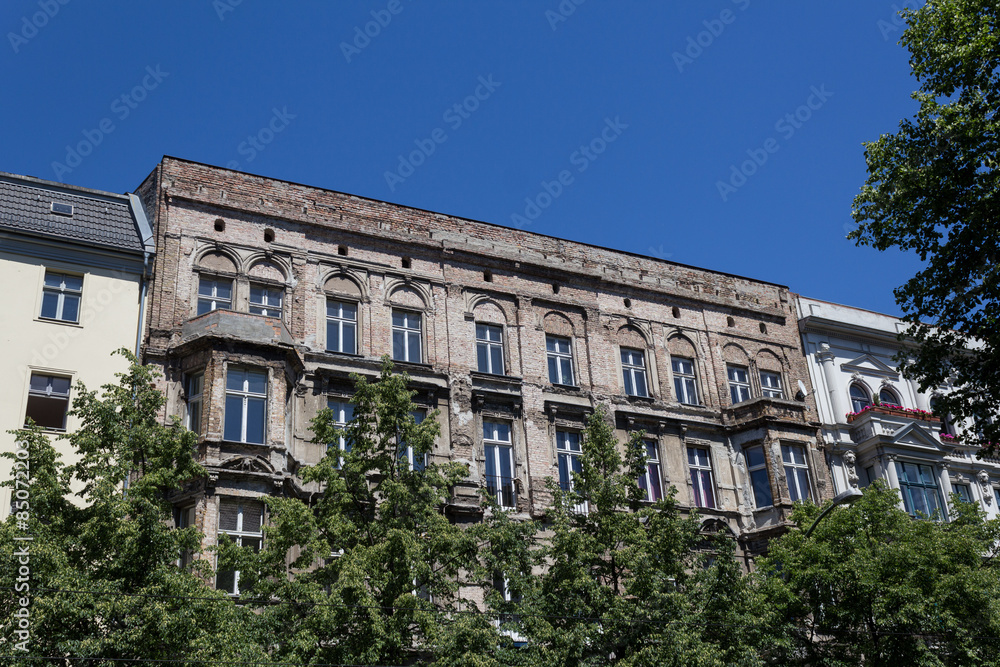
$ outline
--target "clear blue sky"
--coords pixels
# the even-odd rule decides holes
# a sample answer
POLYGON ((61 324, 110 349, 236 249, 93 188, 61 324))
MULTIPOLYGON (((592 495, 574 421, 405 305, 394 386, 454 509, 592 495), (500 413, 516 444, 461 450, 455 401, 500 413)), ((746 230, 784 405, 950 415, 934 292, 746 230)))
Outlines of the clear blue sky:
POLYGON ((805 295, 895 314, 892 290, 918 269, 916 257, 857 248, 846 239, 852 200, 866 178, 862 142, 891 131, 917 108, 909 94, 916 87, 893 18, 902 1, 852 0, 837 2, 554 0, 471 2, 403 0, 274 3, 261 0, 194 0, 163 2, 56 0, 6 0, 0 9, 1 170, 119 192, 132 191, 164 154, 499 224, 521 224, 534 231, 784 284, 805 295))

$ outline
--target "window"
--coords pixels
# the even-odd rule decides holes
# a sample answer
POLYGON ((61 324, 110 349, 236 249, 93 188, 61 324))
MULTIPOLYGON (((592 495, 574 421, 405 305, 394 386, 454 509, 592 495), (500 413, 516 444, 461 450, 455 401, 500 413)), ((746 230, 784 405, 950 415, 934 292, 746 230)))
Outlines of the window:
POLYGON ((228 441, 260 444, 264 443, 265 420, 267 393, 267 372, 230 367, 227 374, 224 439, 228 441))
POLYGON ((42 304, 40 317, 50 319, 75 323, 79 320, 80 303, 82 294, 82 277, 46 271, 44 281, 42 304))
MULTIPOLYGON (((426 468, 427 462, 427 454, 414 451, 413 447, 404 441, 401 441, 399 448, 399 457, 401 466, 405 466, 409 471, 422 471, 426 468)), ((421 424, 426 416, 424 410, 416 410, 410 413, 416 424, 421 424)))
POLYGON ((806 500, 810 498, 809 487, 808 470, 803 447, 795 445, 781 445, 782 457, 787 484, 790 498, 793 502, 806 500))
POLYGON ((762 395, 769 398, 783 398, 783 394, 780 373, 769 371, 761 371, 760 376, 762 395))
POLYGON ((574 386, 571 344, 571 340, 567 338, 554 336, 546 336, 546 343, 549 377, 550 383, 558 385, 574 386))
POLYGON ((393 360, 418 363, 422 361, 421 342, 421 315, 417 313, 398 311, 393 311, 392 320, 393 360))
POLYGON ((662 499, 662 490, 659 458, 657 444, 653 441, 642 441, 646 451, 646 456, 647 462, 644 474, 639 478, 638 483, 645 493, 645 500, 648 502, 655 502, 662 499))
POLYGON ((280 318, 282 313, 283 293, 283 289, 250 284, 250 292, 249 311, 250 313, 280 318))
POLYGON ((498 505, 503 508, 516 508, 516 496, 514 482, 514 472, 513 449, 511 443, 511 428, 509 423, 501 422, 483 421, 483 435, 485 459, 486 485, 488 491, 498 505))
POLYGON ((870 397, 867 390, 858 384, 852 384, 849 391, 853 412, 860 412, 865 408, 871 405, 870 397))
POLYGON ((731 397, 731 401, 734 405, 747 400, 751 397, 751 391, 748 376, 748 372, 746 367, 727 365, 727 373, 729 386, 731 397))
MULTIPOLYGON (((354 418, 353 411, 353 404, 345 401, 328 400, 328 406, 332 412, 332 418, 335 425, 343 431, 354 418)), ((328 443, 328 450, 336 447, 340 452, 349 452, 351 448, 344 433, 340 433, 337 443, 328 443)), ((343 464, 343 458, 339 456, 335 467, 340 468, 343 464)))
POLYGON ((327 332, 326 347, 328 351, 350 354, 357 354, 357 304, 331 300, 327 300, 327 332))
MULTIPOLYGON (((262 522, 263 506, 259 501, 245 500, 241 501, 222 499, 219 506, 219 536, 227 535, 240 547, 251 549, 255 552, 260 551, 262 540, 262 522)), ((239 571, 227 570, 218 570, 217 575, 216 588, 227 592, 231 595, 239 595, 239 571)))
POLYGON ((895 465, 899 481, 901 494, 906 511, 915 517, 918 513, 931 518, 935 513, 942 517, 940 498, 933 468, 929 466, 897 461, 895 465))
POLYGON ((504 374, 502 331, 500 326, 484 324, 476 324, 476 339, 478 368, 478 372, 500 375, 504 374))
MULTIPOLYGON (((185 529, 195 524, 194 520, 195 506, 180 508, 173 508, 175 529, 185 529)), ((176 563, 178 567, 184 568, 191 564, 193 560, 193 551, 185 549, 179 552, 179 557, 176 563)))
POLYGON ((881 404, 898 405, 902 405, 899 398, 892 389, 882 388, 879 392, 879 401, 881 404))
POLYGON ((773 505, 770 483, 763 446, 758 445, 745 449, 744 453, 749 474, 756 508, 768 507, 773 505))
POLYGON ((671 364, 673 373, 675 394, 678 401, 683 404, 694 405, 699 404, 693 360, 679 357, 672 357, 671 364))
POLYGON ((997 506, 1000 507, 1000 488, 994 488, 994 492, 996 503, 997 501, 997 506))
POLYGON ((648 397, 648 393, 646 381, 646 372, 643 351, 634 349, 622 348, 620 351, 623 374, 623 381, 626 394, 631 396, 648 397))
POLYGON ((202 373, 188 375, 186 379, 187 411, 187 418, 186 425, 187 429, 195 433, 201 434, 201 425, 203 398, 203 388, 204 374, 202 373))
MULTIPOLYGON (((574 484, 572 473, 580 473, 582 469, 580 458, 582 452, 581 445, 581 436, 579 432, 557 431, 557 451, 560 488, 564 491, 569 492, 574 491, 574 484)), ((587 509, 587 502, 583 501, 572 508, 579 513, 585 513, 587 509)))
POLYGON ((70 378, 31 373, 25 420, 25 424, 30 419, 39 426, 47 429, 64 430, 66 426, 66 415, 69 408, 70 378))
POLYGON ((961 501, 968 503, 973 502, 970 487, 966 484, 952 484, 953 492, 958 495, 961 501))
MULTIPOLYGON (((504 607, 514 606, 521 602, 521 594, 512 588, 510 580, 501 572, 495 572, 493 580, 493 587, 499 594, 504 607)), ((499 628, 512 625, 516 626, 520 624, 520 618, 517 614, 507 613, 500 613, 494 621, 495 626, 499 628)), ((501 633, 510 637, 518 646, 526 640, 516 629, 501 629, 501 633)))
POLYGON ((222 279, 204 276, 200 276, 199 283, 197 309, 197 316, 219 309, 232 309, 232 280, 222 279))
POLYGON ((709 450, 705 448, 688 447, 687 452, 692 485, 694 506, 704 508, 715 508, 714 487, 712 477, 712 468, 709 450))

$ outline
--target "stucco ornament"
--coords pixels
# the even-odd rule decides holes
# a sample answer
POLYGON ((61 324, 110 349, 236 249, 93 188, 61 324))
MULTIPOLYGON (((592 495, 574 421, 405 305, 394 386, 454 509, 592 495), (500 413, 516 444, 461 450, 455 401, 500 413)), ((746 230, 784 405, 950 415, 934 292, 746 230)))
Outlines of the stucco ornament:
POLYGON ((980 470, 977 474, 977 480, 980 485, 982 493, 981 494, 984 501, 987 506, 992 505, 993 495, 990 486, 990 480, 988 472, 984 470, 980 470))
POLYGON ((848 483, 853 487, 858 488, 859 478, 856 469, 856 454, 852 451, 847 451, 843 456, 848 483))

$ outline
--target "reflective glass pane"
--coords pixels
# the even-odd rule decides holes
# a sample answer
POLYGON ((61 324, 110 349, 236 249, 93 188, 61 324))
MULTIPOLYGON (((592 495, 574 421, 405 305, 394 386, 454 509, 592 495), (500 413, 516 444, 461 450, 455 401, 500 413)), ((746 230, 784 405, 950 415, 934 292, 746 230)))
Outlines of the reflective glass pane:
POLYGON ((265 412, 265 399, 251 398, 247 400, 247 409, 246 442, 262 444, 264 440, 265 412))
POLYGON ((76 295, 64 294, 63 310, 61 319, 70 322, 75 322, 78 320, 78 316, 80 297, 76 295))
POLYGON ((227 396, 226 400, 225 413, 224 439, 228 441, 238 442, 242 440, 243 399, 239 396, 227 396))
POLYGON ((406 361, 405 334, 402 330, 394 330, 392 334, 393 344, 393 360, 406 361))
POLYGON ((34 374, 32 374, 30 380, 30 389, 33 391, 46 391, 49 384, 49 376, 34 374))
POLYGON ((495 423, 496 433, 496 438, 494 439, 504 442, 510 442, 510 425, 506 423, 495 423))
POLYGON ((477 365, 478 371, 484 373, 489 372, 489 363, 488 350, 485 344, 481 343, 477 345, 477 365))
POLYGON ((250 290, 250 301, 254 303, 265 303, 265 290, 264 288, 251 285, 250 290))
POLYGON ((249 371, 247 374, 249 391, 253 393, 263 394, 266 393, 266 373, 258 371, 249 371))
POLYGON ((66 396, 69 392, 71 382, 69 378, 61 377, 52 377, 51 379, 52 395, 61 395, 66 396))
POLYGON ((341 346, 340 333, 340 327, 341 323, 338 321, 327 321, 327 350, 340 352, 344 350, 341 346))
POLYGON ((570 479, 568 458, 570 457, 566 454, 559 454, 558 457, 559 482, 560 486, 563 490, 569 490, 570 486, 570 479))
POLYGON ((762 507, 769 506, 773 504, 769 483, 769 479, 765 470, 759 470, 751 473, 751 480, 757 507, 762 507))
POLYGON ((244 390, 244 383, 246 374, 244 370, 229 368, 227 374, 227 390, 242 391, 244 390))
POLYGON ((59 297, 58 293, 45 291, 47 292, 43 292, 43 299, 41 311, 41 317, 48 318, 56 318, 59 297))
POLYGON ((54 273, 50 273, 46 272, 44 280, 44 286, 50 287, 61 288, 63 283, 64 276, 62 274, 54 273))
POLYGON ((752 447, 745 450, 748 467, 754 467, 765 464, 765 459, 762 447, 752 447))
POLYGON ((659 472, 659 465, 655 464, 650 464, 648 467, 648 471, 651 487, 648 491, 650 495, 650 499, 656 501, 661 500, 661 488, 659 472))
POLYGON ((216 281, 216 295, 218 299, 227 301, 231 299, 232 285, 229 281, 216 281))
POLYGON ((564 358, 559 361, 562 377, 562 384, 567 385, 572 385, 574 384, 572 368, 572 361, 568 358, 564 358))
POLYGON ((392 316, 392 322, 393 326, 401 327, 404 326, 405 320, 405 314, 397 311, 393 311, 392 316))
POLYGON ((83 278, 79 276, 71 276, 67 275, 63 276, 64 286, 65 289, 75 291, 81 291, 83 278))
POLYGON ((507 447, 500 447, 498 449, 500 469, 499 470, 499 474, 503 482, 513 478, 511 448, 507 447))
POLYGON ((356 325, 345 323, 342 328, 343 338, 343 343, 340 351, 345 353, 354 354, 356 353, 356 325))
POLYGON ((421 338, 419 333, 409 333, 409 347, 407 360, 413 362, 420 362, 422 359, 421 338))
POLYGON ((504 370, 503 367, 502 348, 496 345, 493 345, 490 351, 491 357, 491 372, 495 374, 503 374, 504 370))
POLYGON ((485 471, 488 481, 490 481, 497 476, 497 463, 496 459, 497 455, 497 446, 493 445, 486 445, 484 450, 485 456, 485 471))

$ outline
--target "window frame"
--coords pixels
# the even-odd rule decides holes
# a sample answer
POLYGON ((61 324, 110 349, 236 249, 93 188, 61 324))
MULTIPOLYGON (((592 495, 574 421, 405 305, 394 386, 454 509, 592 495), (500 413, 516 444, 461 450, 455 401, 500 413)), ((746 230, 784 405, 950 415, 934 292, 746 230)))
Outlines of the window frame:
POLYGON ((649 382, 649 376, 646 363, 646 350, 639 348, 619 347, 621 368, 622 368, 623 387, 626 395, 634 397, 645 398, 651 397, 649 382), (636 379, 641 377, 642 385, 642 392, 638 392, 639 386, 636 379), (639 364, 634 360, 638 356, 639 364))
POLYGON ((237 442, 243 444, 251 444, 264 445, 267 441, 268 404, 269 392, 269 374, 267 369, 255 369, 251 367, 237 366, 227 366, 226 374, 225 403, 223 425, 223 440, 229 442, 237 442), (250 401, 261 400, 263 404, 261 419, 261 442, 247 440, 250 401), (240 440, 234 440, 227 437, 227 433, 230 422, 230 397, 237 397, 241 398, 240 423, 240 440), (264 385, 264 393, 251 392, 249 388, 251 374, 263 375, 264 385), (239 390, 230 388, 230 375, 235 372, 244 374, 243 389, 239 390))
MULTIPOLYGON (((328 397, 327 402, 327 406, 332 412, 333 425, 343 431, 347 430, 354 419, 354 405, 348 399, 340 397, 328 397)), ((334 448, 342 453, 338 455, 335 469, 342 469, 344 461, 343 454, 351 451, 350 445, 347 441, 345 433, 341 433, 338 438, 336 443, 327 443, 327 452, 334 448)))
POLYGON ((709 509, 718 509, 717 495, 714 483, 714 474, 710 447, 702 447, 690 445, 686 447, 689 472, 689 477, 692 487, 692 502, 694 507, 709 509), (706 463, 701 462, 697 452, 704 452, 706 463), (705 487, 705 476, 708 480, 707 493, 705 487), (692 461, 692 452, 696 453, 692 461))
POLYGON ((661 461, 659 454, 659 443, 652 439, 643 439, 642 442, 645 450, 646 462, 644 473, 638 480, 639 487, 644 490, 645 494, 644 502, 653 503, 658 502, 663 499, 663 479, 661 461), (653 480, 655 470, 655 482, 653 480))
POLYGON ((70 324, 80 324, 85 275, 81 274, 46 268, 43 275, 42 292, 42 298, 39 310, 39 319, 49 322, 56 322, 70 324), (56 300, 56 313, 51 316, 45 315, 46 299, 50 295, 54 295, 56 300), (64 317, 66 305, 68 299, 76 299, 76 308, 75 319, 64 317), (66 286, 66 278, 79 279, 80 287, 76 289, 66 286), (54 277, 59 276, 62 280, 58 286, 48 284, 50 276, 54 277))
POLYGON ((391 316, 392 360, 407 363, 422 363, 425 357, 423 329, 424 323, 424 312, 411 310, 392 308, 391 316), (402 333, 403 347, 403 357, 398 356, 396 341, 397 333, 402 333), (413 360, 411 352, 411 341, 415 335, 418 347, 417 355, 418 359, 413 360), (406 326, 413 317, 417 318, 417 327, 406 326), (395 320, 397 315, 403 315, 403 324, 397 325, 395 320))
POLYGON ((29 380, 24 412, 23 424, 26 424, 29 417, 43 430, 58 432, 66 432, 67 428, 68 413, 71 406, 72 387, 73 379, 71 375, 31 370, 29 368, 29 380), (50 426, 39 423, 29 413, 32 406, 32 398, 49 401, 57 399, 65 402, 62 414, 61 426, 50 426), (32 380, 36 377, 47 378, 45 391, 32 388, 32 380), (66 389, 65 393, 53 390, 53 380, 66 380, 66 389))
POLYGON ((515 510, 517 506, 516 467, 513 444, 513 422, 500 419, 485 418, 482 423, 482 431, 484 463, 483 475, 487 490, 492 496, 499 508, 506 510, 515 510), (504 456, 509 467, 510 473, 509 483, 505 483, 505 476, 501 474, 503 470, 504 456), (506 428, 507 440, 501 439, 500 434, 502 427, 506 428), (491 463, 493 470, 498 474, 490 475, 491 463), (492 426, 488 435, 487 430, 488 426, 492 426))
POLYGON ((759 371, 759 376, 761 387, 761 396, 768 398, 784 399, 782 375, 780 371, 776 371, 764 369, 759 371), (776 386, 769 383, 765 384, 765 377, 777 382, 776 386))
POLYGON ((730 394, 731 404, 734 405, 747 401, 753 398, 752 390, 749 378, 749 367, 726 363, 727 382, 730 394), (733 373, 743 373, 744 380, 738 380, 733 377, 733 373), (737 400, 737 397, 745 392, 746 397, 737 400))
POLYGON ((231 277, 227 277, 214 274, 204 273, 198 273, 198 279, 196 293, 195 316, 200 316, 218 310, 234 310, 235 288, 235 280, 231 277), (218 289, 220 283, 228 283, 229 287, 229 299, 219 299, 217 295, 218 289), (202 282, 212 282, 211 294, 202 294, 202 282), (207 302, 210 306, 207 310, 202 311, 202 305, 207 302), (216 302, 229 304, 225 307, 220 307, 216 302))
MULTIPOLYGON (((417 454, 414 451, 412 445, 402 440, 398 445, 398 458, 400 462, 406 461, 407 467, 410 472, 416 471, 421 472, 425 470, 428 464, 428 460, 429 456, 426 452, 422 454, 423 461, 419 463, 416 459, 417 454)), ((426 410, 422 409, 417 409, 410 412, 416 424, 420 424, 426 417, 426 410)))
POLYGON ((880 405, 883 405, 887 403, 891 405, 897 405, 903 407, 902 401, 897 392, 893 389, 889 387, 882 387, 879 389, 878 396, 880 405), (883 393, 885 393, 892 397, 892 400, 885 400, 883 397, 883 393))
POLYGON ((811 489, 807 450, 805 446, 793 443, 781 443, 782 464, 785 473, 787 490, 789 494, 789 499, 793 502, 811 500, 811 489), (802 462, 795 461, 793 456, 796 452, 801 453, 802 462), (786 457, 786 453, 791 456, 792 460, 786 457), (803 493, 803 483, 805 488, 803 493), (802 478, 804 474, 804 483, 802 478))
POLYGON ((773 507, 774 503, 774 495, 771 486, 770 472, 768 466, 767 454, 764 445, 758 444, 748 446, 743 448, 744 459, 748 475, 750 478, 752 495, 754 502, 754 508, 758 510, 773 507), (766 490, 768 503, 762 503, 758 496, 758 487, 757 480, 759 482, 761 473, 766 484, 759 487, 762 491, 766 490), (750 454, 752 450, 760 450, 761 462, 756 464, 751 465, 750 454))
POLYGON ((929 518, 933 518, 936 510, 939 514, 939 519, 946 519, 945 506, 942 502, 940 483, 936 467, 923 463, 896 460, 895 465, 901 500, 905 511, 912 516, 916 517, 918 512, 929 518), (913 489, 922 489, 921 496, 925 504, 929 494, 933 498, 935 507, 928 513, 916 508, 913 502, 913 489), (906 473, 908 465, 916 468, 918 481, 911 481, 906 473), (930 471, 931 484, 924 483, 922 469, 926 469, 930 471))
MULTIPOLYGON (((582 469, 581 463, 583 436, 583 432, 566 429, 556 429, 556 438, 557 466, 559 477, 559 486, 564 492, 571 493, 575 491, 575 485, 572 474, 574 472, 580 473, 582 469), (566 462, 565 468, 562 461, 566 462), (576 448, 572 448, 574 443, 576 448)), ((589 510, 587 500, 582 500, 572 507, 572 511, 581 514, 586 514, 589 510)))
POLYGON ((671 355, 671 370, 673 378, 675 397, 678 402, 687 405, 701 405, 699 394, 695 364, 693 358, 675 356, 671 355), (690 372, 684 372, 683 367, 678 368, 678 364, 683 364, 686 363, 690 365, 690 372), (693 394, 693 400, 690 399, 693 394))
POLYGON ((475 334, 478 372, 501 376, 506 375, 505 344, 504 326, 483 322, 475 322, 475 334), (498 350, 500 370, 493 368, 494 354, 498 350), (494 340, 489 337, 489 332, 495 332, 499 334, 499 340, 494 340), (487 337, 481 338, 480 333, 481 327, 487 337), (481 350, 485 350, 485 357, 481 355, 481 350), (483 360, 485 360, 487 368, 483 368, 483 360))
MULTIPOLYGON (((263 527, 265 523, 264 503, 258 499, 226 498, 220 498, 218 514, 217 544, 221 535, 228 535, 239 548, 244 548, 243 539, 251 540, 256 539, 258 553, 263 547, 263 527), (237 507, 237 528, 233 530, 222 528, 222 521, 223 503, 235 503, 237 507), (259 531, 248 531, 244 530, 245 505, 255 504, 259 510, 259 531)), ((237 597, 241 595, 239 588, 239 570, 219 570, 217 564, 216 571, 216 589, 226 591, 231 597, 237 597), (233 572, 233 589, 220 588, 219 576, 221 572, 233 572)))
POLYGON ((576 387, 576 372, 574 366, 573 338, 559 335, 545 333, 547 370, 550 384, 558 386, 576 387), (566 351, 558 350, 560 341, 566 341, 566 351), (568 363, 569 379, 564 376, 564 363, 568 363), (550 340, 553 345, 556 349, 550 349, 550 340), (555 369, 556 378, 552 376, 555 369))
POLYGON ((855 381, 850 384, 848 388, 849 399, 852 408, 852 412, 858 413, 873 405, 871 393, 865 386, 855 381), (865 396, 862 397, 853 395, 855 388, 865 396), (864 404, 860 404, 863 399, 864 404))
POLYGON ((952 482, 951 484, 953 493, 957 494, 963 502, 967 502, 971 503, 977 501, 973 496, 970 484, 963 482, 952 482), (964 490, 962 492, 958 489, 964 490))
POLYGON ((268 283, 254 282, 250 282, 249 287, 248 312, 253 314, 282 319, 284 310, 284 301, 285 291, 283 287, 268 283), (254 290, 261 290, 264 301, 254 302, 254 290), (277 296, 279 302, 276 308, 270 304, 270 297, 272 293, 277 296), (276 310, 276 314, 271 314, 269 310, 276 310), (258 311, 264 312, 255 312, 255 308, 258 311))
POLYGON ((203 434, 201 429, 204 403, 204 380, 205 372, 202 370, 197 372, 185 374, 185 388, 186 406, 185 427, 190 431, 199 435, 203 434), (197 392, 194 386, 197 381, 197 392))
POLYGON ((360 302, 327 295, 326 300, 326 332, 325 351, 334 353, 355 355, 359 355, 360 331, 360 302), (343 348, 345 326, 353 328, 353 351, 348 351, 343 349, 332 349, 330 344, 331 338, 330 334, 331 326, 336 323, 341 348, 343 348), (354 318, 352 319, 343 316, 344 306, 354 306, 354 318), (330 316, 330 308, 333 303, 338 305, 338 315, 330 316))

